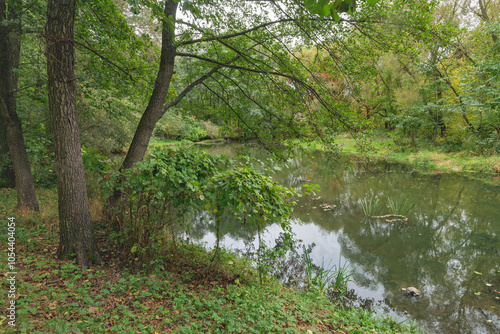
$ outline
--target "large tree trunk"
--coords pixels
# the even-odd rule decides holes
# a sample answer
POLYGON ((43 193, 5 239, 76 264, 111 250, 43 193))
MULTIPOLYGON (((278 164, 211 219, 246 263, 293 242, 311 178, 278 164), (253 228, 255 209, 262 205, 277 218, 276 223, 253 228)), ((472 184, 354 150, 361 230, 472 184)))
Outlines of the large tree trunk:
POLYGON ((57 253, 59 259, 68 259, 71 254, 76 254, 78 265, 87 266, 93 263, 100 263, 101 259, 97 246, 92 225, 87 196, 76 110, 75 89, 73 32, 76 0, 49 0, 47 6, 47 23, 46 27, 47 59, 50 122, 54 140, 57 180, 59 214, 60 242, 57 253))
POLYGON ((34 182, 23 136, 21 123, 17 115, 16 108, 17 100, 16 93, 18 81, 18 77, 15 71, 19 66, 21 27, 20 19, 22 7, 20 2, 14 1, 8 1, 8 9, 9 15, 7 15, 7 8, 5 0, 0 0, 0 21, 7 19, 13 21, 8 25, 0 25, 0 119, 2 122, 3 131, 9 150, 15 177, 15 183, 17 192, 18 208, 24 209, 39 210, 35 193, 34 182))
POLYGON ((178 4, 172 0, 166 0, 164 9, 164 13, 168 20, 163 22, 162 39, 162 46, 159 70, 155 83, 153 92, 147 107, 141 118, 123 164, 122 169, 130 168, 137 162, 142 160, 144 156, 155 126, 164 113, 163 108, 174 70, 174 63, 176 52, 174 41, 175 34, 174 29, 174 23, 178 4))

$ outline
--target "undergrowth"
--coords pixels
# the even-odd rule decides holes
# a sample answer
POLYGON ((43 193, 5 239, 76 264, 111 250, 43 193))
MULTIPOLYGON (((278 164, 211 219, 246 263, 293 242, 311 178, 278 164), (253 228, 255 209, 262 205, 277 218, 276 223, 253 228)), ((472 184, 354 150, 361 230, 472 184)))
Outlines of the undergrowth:
MULTIPOLYGON (((389 333, 416 332, 416 328, 395 321, 391 318, 375 318, 372 313, 359 309, 345 309, 333 305, 323 294, 287 288, 272 279, 260 283, 257 271, 243 258, 222 249, 219 262, 206 271, 211 255, 202 247, 185 241, 166 244, 163 258, 152 259, 147 268, 120 261, 119 250, 111 240, 107 222, 95 222, 96 236, 106 264, 89 268, 79 268, 74 261, 58 261, 54 256, 57 246, 57 208, 55 191, 42 191, 39 196, 42 213, 22 213, 14 210, 15 194, 13 190, 1 189, 0 194, 0 220, 4 221, 11 216, 16 217, 17 227, 16 236, 18 260, 16 264, 17 275, 17 328, 8 328, 3 314, 0 319, 2 329, 9 333, 211 333, 389 333)), ((0 304, 7 305, 7 283, 4 279, 0 304)), ((5 261, 1 269, 7 273, 5 261)), ((0 232, 5 233, 5 223, 0 232)))

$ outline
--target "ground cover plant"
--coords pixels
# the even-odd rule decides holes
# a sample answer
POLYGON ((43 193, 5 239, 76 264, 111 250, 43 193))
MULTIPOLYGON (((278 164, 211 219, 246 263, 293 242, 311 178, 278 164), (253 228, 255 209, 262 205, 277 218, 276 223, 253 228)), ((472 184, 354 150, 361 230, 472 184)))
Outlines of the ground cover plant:
MULTIPOLYGON (((12 329, 6 328, 7 332, 34 333, 52 332, 57 333, 149 332, 196 333, 200 332, 263 333, 386 332, 417 332, 416 328, 397 322, 390 318, 376 318, 370 312, 359 309, 345 310, 336 306, 319 291, 314 289, 301 291, 283 286, 271 276, 262 281, 257 270, 244 258, 221 248, 216 265, 211 265, 214 254, 185 240, 166 241, 161 250, 157 250, 161 256, 144 268, 133 264, 143 261, 128 249, 124 250, 116 236, 109 233, 109 224, 104 220, 95 220, 95 230, 104 263, 90 268, 77 266, 76 261, 58 261, 54 256, 57 245, 57 223, 56 196, 54 189, 41 191, 39 197, 42 209, 39 213, 15 210, 14 190, 3 188, 0 192, 1 204, 0 219, 5 220, 9 216, 15 216, 17 222, 18 282, 17 318, 18 328, 12 329)), ((0 302, 7 303, 7 294, 1 294, 0 302)), ((5 316, 0 321, 5 326, 5 316)), ((7 228, 2 225, 1 233, 7 228)))

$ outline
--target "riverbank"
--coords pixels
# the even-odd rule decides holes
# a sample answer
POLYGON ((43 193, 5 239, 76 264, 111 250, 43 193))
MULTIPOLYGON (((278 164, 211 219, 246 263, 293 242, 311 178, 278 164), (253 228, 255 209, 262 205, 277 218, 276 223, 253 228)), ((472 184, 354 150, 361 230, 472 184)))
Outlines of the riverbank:
MULTIPOLYGON (((135 264, 120 262, 120 252, 109 232, 109 226, 99 218, 99 209, 92 210, 96 221, 95 230, 101 252, 106 261, 104 265, 81 269, 70 261, 59 261, 54 258, 58 242, 57 196, 55 190, 38 189, 41 213, 24 213, 15 211, 15 191, 11 189, 0 189, 0 219, 5 222, 8 217, 15 217, 16 227, 16 288, 19 294, 16 305, 16 329, 8 327, 6 317, 0 317, 1 325, 7 332, 26 333, 64 332, 81 333, 119 332, 128 333, 199 333, 203 332, 260 333, 387 333, 417 332, 416 328, 410 328, 389 318, 376 318, 369 312, 359 309, 345 310, 335 306, 322 294, 289 289, 270 279, 261 284, 256 273, 249 263, 229 252, 223 252, 219 266, 206 271, 211 255, 201 247, 185 242, 169 245, 164 258, 147 267, 147 271, 136 268, 135 264)), ((5 292, 0 299, 1 305, 7 305, 8 300, 5 292)), ((6 224, 2 224, 1 231, 7 236, 6 224)), ((11 271, 4 266, 4 272, 11 271)))
MULTIPOLYGON (((391 139, 380 137, 374 139, 371 143, 373 150, 365 151, 361 151, 357 146, 356 140, 346 135, 341 135, 337 137, 335 144, 339 147, 339 152, 347 156, 378 161, 385 161, 410 166, 416 171, 423 174, 450 173, 456 173, 471 176, 481 176, 491 177, 490 183, 500 183, 500 156, 481 156, 468 154, 463 152, 451 153, 447 153, 436 150, 420 150, 416 152, 398 152, 394 150, 394 144, 391 139)), ((169 147, 183 145, 193 145, 197 144, 204 145, 227 143, 227 140, 209 140, 197 143, 188 141, 166 140, 168 141, 155 139, 151 142, 150 147, 169 147)), ((313 150, 325 150, 324 145, 318 141, 309 142, 298 140, 287 141, 287 145, 313 150)))
MULTIPOLYGON (((388 138, 375 138, 371 143, 373 150, 363 152, 359 150, 354 139, 349 136, 342 135, 337 137, 335 144, 339 147, 339 152, 347 156, 407 165, 412 167, 416 171, 423 174, 434 173, 455 173, 468 175, 479 174, 492 177, 494 181, 500 182, 500 156, 479 156, 469 155, 463 152, 453 153, 446 153, 438 151, 422 150, 415 152, 398 152, 394 150, 394 143, 388 138)), ((310 142, 292 141, 288 144, 308 149, 324 150, 324 146, 319 142, 310 142)))

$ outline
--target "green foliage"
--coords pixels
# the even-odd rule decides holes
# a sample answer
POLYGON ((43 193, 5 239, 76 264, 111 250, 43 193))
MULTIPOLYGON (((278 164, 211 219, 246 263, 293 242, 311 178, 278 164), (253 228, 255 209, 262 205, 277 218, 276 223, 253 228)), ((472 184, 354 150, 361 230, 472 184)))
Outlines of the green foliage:
POLYGON ((26 139, 27 152, 31 164, 31 168, 34 180, 36 186, 47 188, 53 187, 56 183, 56 177, 54 161, 54 153, 52 149, 52 145, 50 140, 44 136, 37 137, 27 136, 26 139))
POLYGON ((115 209, 118 214, 116 219, 120 233, 120 241, 123 247, 136 254, 142 262, 153 259, 155 252, 161 245, 161 241, 167 237, 166 232, 168 228, 176 227, 183 223, 186 216, 195 210, 204 198, 202 189, 209 179, 226 161, 223 157, 210 155, 203 152, 183 150, 158 149, 152 152, 149 159, 138 163, 136 167, 114 175, 110 179, 103 182, 105 199, 111 197, 117 189, 124 194, 115 209))
POLYGON ((375 207, 378 202, 378 198, 373 196, 369 198, 367 197, 361 200, 360 201, 361 206, 365 215, 365 217, 368 217, 372 215, 375 207))
POLYGON ((175 112, 169 111, 162 118, 155 128, 154 135, 159 138, 188 140, 196 142, 209 137, 214 138, 213 136, 216 131, 211 127, 211 136, 210 136, 204 123, 199 121, 193 116, 189 117, 181 115, 175 112))
POLYGON ((288 201, 291 197, 298 194, 295 190, 283 186, 272 180, 271 176, 267 176, 261 173, 249 166, 240 165, 232 169, 215 173, 204 189, 208 202, 205 208, 215 215, 216 219, 220 219, 224 217, 230 217, 235 218, 242 223, 248 223, 257 228, 263 227, 270 223, 280 223, 284 230, 290 230, 290 225, 288 219, 291 213, 293 202, 288 201))
POLYGON ((401 199, 396 198, 398 197, 393 197, 389 196, 387 200, 388 200, 388 206, 390 210, 392 215, 406 216, 409 212, 415 208, 415 204, 408 200, 406 196, 401 199))
MULTIPOLYGON (((338 20, 340 19, 338 13, 346 12, 350 14, 356 9, 356 0, 304 0, 304 4, 307 9, 313 13, 317 14, 321 16, 331 16, 338 20)), ((370 5, 375 5, 379 0, 359 0, 367 3, 370 5)))

